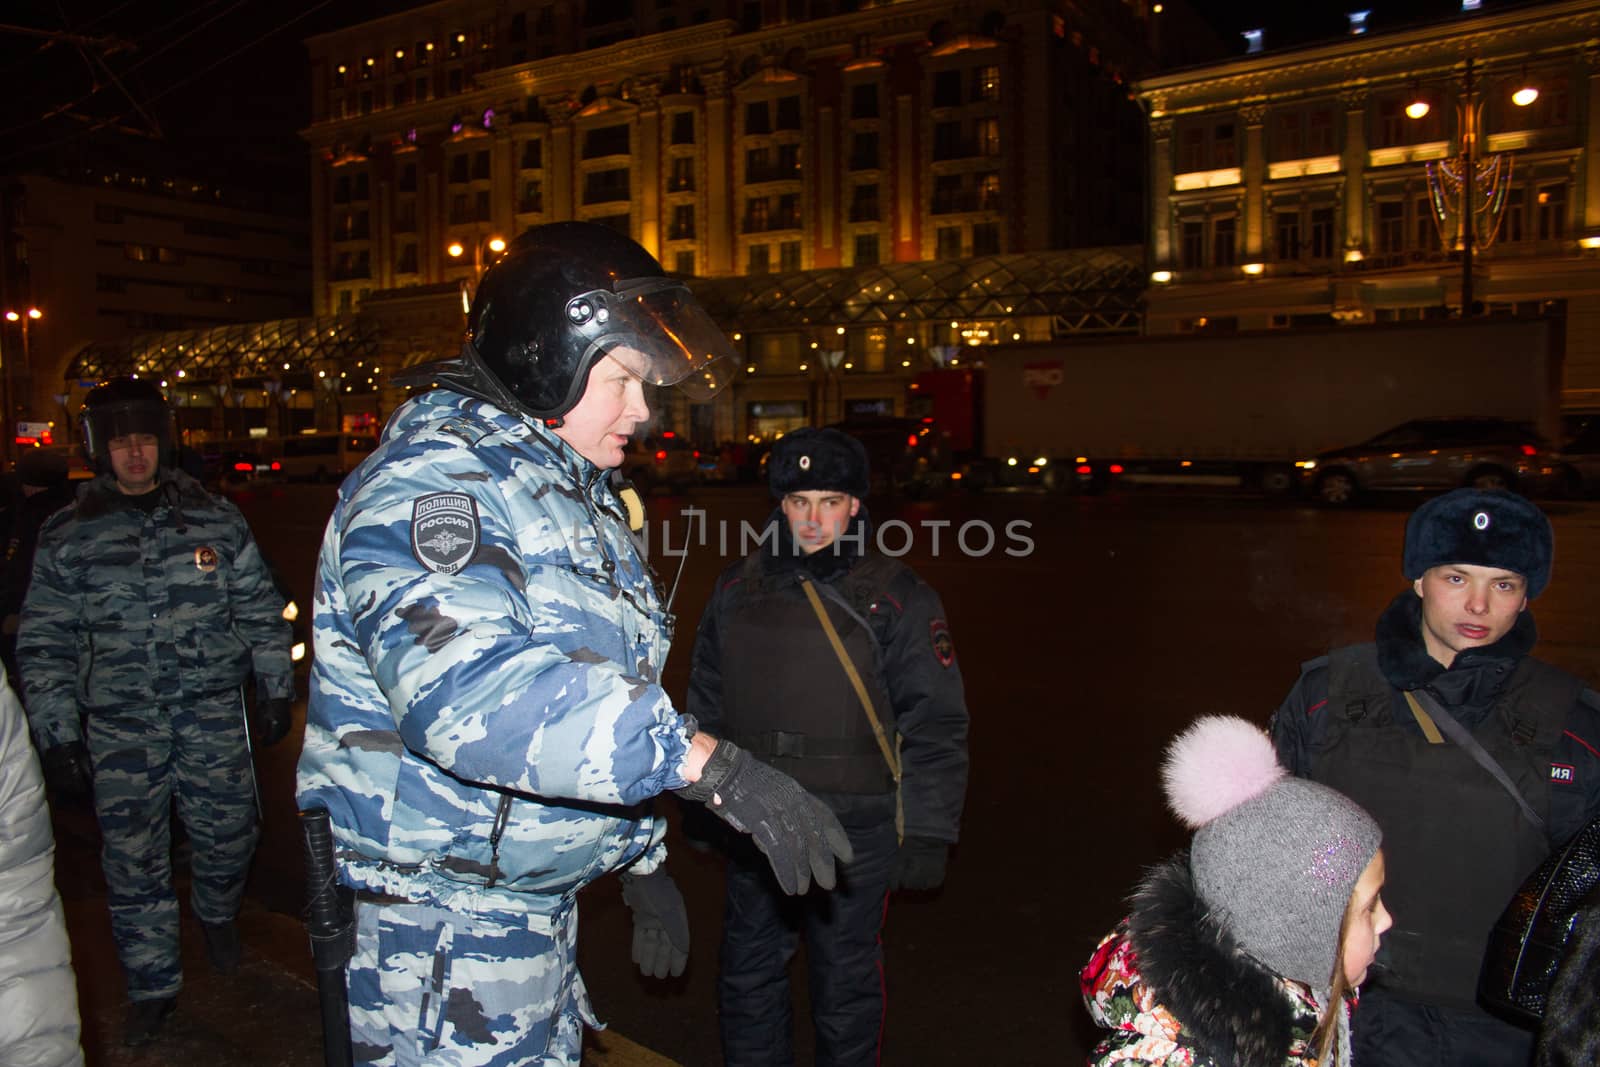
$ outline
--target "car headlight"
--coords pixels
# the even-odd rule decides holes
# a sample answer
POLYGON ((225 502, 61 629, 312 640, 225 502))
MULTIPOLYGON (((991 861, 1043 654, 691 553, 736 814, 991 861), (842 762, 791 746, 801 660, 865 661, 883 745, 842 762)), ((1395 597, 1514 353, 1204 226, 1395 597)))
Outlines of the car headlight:
POLYGON ((1318 462, 1314 459, 1308 459, 1295 462, 1295 466, 1300 469, 1308 471, 1315 469, 1318 462))

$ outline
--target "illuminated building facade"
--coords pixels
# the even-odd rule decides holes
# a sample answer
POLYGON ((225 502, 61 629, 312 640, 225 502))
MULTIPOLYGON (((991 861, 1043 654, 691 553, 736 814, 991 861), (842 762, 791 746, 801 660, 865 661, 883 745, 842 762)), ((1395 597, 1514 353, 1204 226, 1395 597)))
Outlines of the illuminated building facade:
POLYGON ((6 178, 0 185, 4 262, 0 275, 0 305, 20 315, 35 307, 40 316, 25 323, 0 320, 0 379, 17 419, 56 424, 54 438, 65 440, 62 424, 83 392, 72 366, 85 347, 144 334, 302 316, 309 310, 309 245, 304 218, 255 196, 180 177, 163 167, 79 162, 6 178))
MULTIPOLYGON (((318 315, 357 313, 381 320, 395 365, 444 354, 461 343, 461 289, 494 257, 487 243, 544 222, 582 218, 622 230, 693 284, 746 355, 737 386, 705 410, 671 410, 667 420, 701 439, 763 434, 856 412, 900 412, 909 377, 967 345, 1093 329, 1135 330, 1143 219, 1143 124, 1128 83, 1150 65, 1153 11, 1141 0, 1071 5, 1050 0, 1006 0, 989 6, 922 0, 867 7, 814 0, 660 0, 656 3, 448 0, 311 39, 313 308, 318 315)), ((387 411, 398 399, 379 390, 370 402, 387 411)))
POLYGON ((1145 79, 1136 90, 1149 115, 1149 332, 1289 328, 1299 325, 1420 319, 1459 314, 1465 285, 1477 314, 1563 314, 1567 322, 1564 398, 1571 405, 1600 400, 1600 252, 1600 81, 1600 2, 1569 0, 1559 3, 1473 11, 1425 26, 1371 34, 1353 21, 1350 36, 1330 44, 1250 54, 1230 61, 1145 79), (1464 210, 1468 190, 1451 182, 1470 151, 1472 208, 1464 210), (1473 248, 1463 249, 1461 219, 1475 222, 1473 248))

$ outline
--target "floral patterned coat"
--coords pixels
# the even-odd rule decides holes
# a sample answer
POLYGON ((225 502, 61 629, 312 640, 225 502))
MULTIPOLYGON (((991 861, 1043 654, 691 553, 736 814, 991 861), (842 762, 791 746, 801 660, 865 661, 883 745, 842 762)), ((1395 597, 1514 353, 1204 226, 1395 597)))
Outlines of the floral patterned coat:
MULTIPOLYGON (((1274 974, 1237 949, 1226 929, 1217 924, 1195 897, 1186 854, 1155 869, 1137 891, 1131 916, 1101 941, 1079 977, 1085 1004, 1095 1023, 1109 1031, 1088 1058, 1092 1067, 1121 1064, 1157 1067, 1319 1067, 1309 1041, 1323 1010, 1308 987, 1274 974)), ((1347 1032, 1340 1032, 1340 1043, 1348 1047, 1347 1032)))

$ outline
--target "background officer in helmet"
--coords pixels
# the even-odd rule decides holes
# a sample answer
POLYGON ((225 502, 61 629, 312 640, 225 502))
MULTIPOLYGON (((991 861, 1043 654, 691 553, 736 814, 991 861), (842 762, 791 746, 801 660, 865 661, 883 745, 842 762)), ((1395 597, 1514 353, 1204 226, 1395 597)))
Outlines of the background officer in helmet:
POLYGON ((1524 1067, 1532 1052, 1532 1035, 1485 1012, 1476 1003, 1476 987, 1489 932, 1512 896, 1553 846, 1563 843, 1600 812, 1600 698, 1576 678, 1531 656, 1538 635, 1528 605, 1550 581, 1554 539, 1549 522, 1535 504, 1510 492, 1460 489, 1428 501, 1412 514, 1407 524, 1401 571, 1410 583, 1377 620, 1375 643, 1342 648, 1309 663, 1274 718, 1272 730, 1282 763, 1294 772, 1337 788, 1370 811, 1382 826, 1390 873, 1383 893, 1395 918, 1353 1023, 1353 1062, 1380 1067, 1524 1067), (1451 734, 1451 720, 1500 767, 1516 795, 1451 734))
POLYGON ((179 911, 170 870, 170 806, 174 798, 192 844, 192 904, 214 969, 226 973, 236 968, 240 953, 235 921, 258 832, 253 773, 240 684, 254 671, 257 687, 255 732, 262 743, 274 744, 288 731, 293 683, 284 602, 273 586, 247 524, 234 506, 172 467, 172 417, 160 390, 148 381, 123 378, 91 390, 80 418, 85 452, 98 473, 72 505, 48 519, 40 534, 17 642, 28 713, 47 779, 59 791, 83 790, 92 781, 114 934, 131 1001, 125 1041, 137 1045, 152 1039, 174 1007, 180 986, 179 911))
POLYGON ((724 570, 702 617, 695 645, 687 708, 703 725, 789 773, 829 804, 849 833, 855 855, 832 894, 787 900, 743 841, 731 842, 718 990, 724 1059, 729 1066, 793 1063, 788 968, 802 933, 806 936, 811 1012, 816 1028, 817 1063, 838 1067, 879 1063, 885 1013, 881 932, 889 889, 933 890, 943 883, 949 847, 957 840, 966 784, 968 718, 959 666, 939 596, 903 563, 870 550, 870 523, 861 499, 869 486, 867 454, 859 442, 837 429, 803 429, 788 433, 775 444, 768 461, 769 487, 778 501, 763 547, 724 570), (823 627, 818 607, 827 615, 832 635, 823 627))
POLYGON ((686 290, 637 244, 598 224, 560 223, 525 231, 480 281, 460 358, 425 368, 421 381, 442 383, 396 410, 375 452, 345 480, 322 544, 317 581, 312 692, 298 782, 299 805, 330 810, 340 880, 356 890, 356 945, 347 980, 356 1059, 381 1063, 578 1064, 583 1025, 596 1023, 575 959, 577 890, 607 872, 620 869, 635 922, 635 957, 650 974, 682 971, 689 941, 682 898, 662 867, 664 823, 652 817, 647 800, 673 789, 754 836, 788 892, 833 884, 835 855, 849 859, 849 843, 831 813, 791 781, 677 714, 659 682, 672 628, 611 477, 629 438, 649 417, 643 387, 675 384, 703 395, 719 384, 727 342, 686 290))

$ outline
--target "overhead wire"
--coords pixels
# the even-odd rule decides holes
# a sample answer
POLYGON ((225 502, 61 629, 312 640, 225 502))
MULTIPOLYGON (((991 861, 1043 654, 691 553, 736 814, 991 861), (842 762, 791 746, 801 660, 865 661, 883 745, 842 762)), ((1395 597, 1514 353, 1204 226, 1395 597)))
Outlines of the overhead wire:
MULTIPOLYGON (((148 96, 145 102, 147 106, 168 96, 247 51, 330 5, 335 0, 321 0, 294 16, 281 21, 265 32, 254 34, 248 41, 209 64, 191 72, 185 77, 148 96)), ((119 114, 92 122, 83 128, 42 143, 27 145, 15 151, 0 155, 0 160, 6 161, 71 142, 105 128, 124 122, 130 115, 125 109, 119 114)), ((18 132, 60 113, 62 109, 58 108, 49 115, 29 120, 0 131, 0 138, 18 132)), ((241 6, 246 0, 237 0, 228 10, 241 6)), ((223 0, 211 0, 203 7, 211 7, 223 0)), ((95 93, 91 93, 76 102, 81 103, 95 93)), ((139 105, 130 99, 136 110, 139 105)), ((214 17, 206 23, 217 21, 214 17)))

